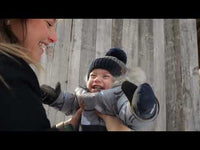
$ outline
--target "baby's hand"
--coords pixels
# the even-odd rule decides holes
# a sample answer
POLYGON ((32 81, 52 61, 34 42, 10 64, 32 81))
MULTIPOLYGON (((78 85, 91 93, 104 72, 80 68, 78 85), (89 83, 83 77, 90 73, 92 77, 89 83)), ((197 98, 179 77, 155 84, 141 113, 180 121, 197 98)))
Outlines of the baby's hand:
POLYGON ((96 94, 94 93, 87 92, 84 88, 78 87, 80 88, 76 88, 75 93, 76 96, 78 100, 78 102, 80 106, 84 106, 84 110, 94 110, 96 103, 96 94))
POLYGON ((53 103, 58 97, 61 91, 61 86, 59 82, 56 84, 56 85, 55 89, 48 85, 43 84, 40 88, 41 88, 41 94, 42 102, 45 104, 49 104, 49 105, 53 103))

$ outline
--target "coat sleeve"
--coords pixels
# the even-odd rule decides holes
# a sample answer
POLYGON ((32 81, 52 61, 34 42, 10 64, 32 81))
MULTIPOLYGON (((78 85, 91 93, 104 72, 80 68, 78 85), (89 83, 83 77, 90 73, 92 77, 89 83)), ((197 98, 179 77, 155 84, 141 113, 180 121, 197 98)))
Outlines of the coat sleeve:
POLYGON ((70 93, 61 91, 57 99, 51 104, 49 105, 52 107, 62 112, 67 115, 71 115, 71 114, 75 113, 75 112, 79 107, 78 101, 75 94, 70 93))

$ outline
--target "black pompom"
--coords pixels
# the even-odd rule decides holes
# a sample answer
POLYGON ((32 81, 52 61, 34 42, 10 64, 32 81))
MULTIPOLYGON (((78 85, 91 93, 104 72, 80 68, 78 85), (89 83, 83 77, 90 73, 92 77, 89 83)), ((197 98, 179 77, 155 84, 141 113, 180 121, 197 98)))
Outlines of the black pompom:
POLYGON ((118 48, 111 48, 106 54, 106 56, 112 56, 117 58, 123 62, 124 62, 125 65, 127 62, 127 55, 126 54, 122 49, 118 48))

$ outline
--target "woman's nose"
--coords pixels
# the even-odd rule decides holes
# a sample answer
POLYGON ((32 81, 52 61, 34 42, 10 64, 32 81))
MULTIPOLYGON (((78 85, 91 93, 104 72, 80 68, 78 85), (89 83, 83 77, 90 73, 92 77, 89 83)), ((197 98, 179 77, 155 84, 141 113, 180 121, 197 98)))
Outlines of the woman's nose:
POLYGON ((50 34, 48 38, 48 39, 51 43, 55 43, 57 40, 57 36, 56 31, 57 30, 53 29, 50 34))

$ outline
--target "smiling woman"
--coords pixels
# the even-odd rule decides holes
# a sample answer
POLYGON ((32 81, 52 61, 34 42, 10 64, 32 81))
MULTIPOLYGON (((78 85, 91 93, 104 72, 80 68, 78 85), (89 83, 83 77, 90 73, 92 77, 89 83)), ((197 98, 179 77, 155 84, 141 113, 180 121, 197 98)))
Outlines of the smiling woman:
POLYGON ((36 61, 39 62, 42 54, 43 53, 46 46, 51 43, 54 43, 57 39, 55 31, 55 20, 53 19, 28 19, 27 22, 26 36, 25 38, 22 29, 23 31, 23 29, 21 25, 18 21, 13 20, 10 24, 11 29, 18 39, 20 44, 27 49, 28 53, 29 56, 36 61))
POLYGON ((55 19, 0 19, 0 95, 1 99, 0 104, 0 130, 50 130, 50 123, 46 115, 45 110, 41 102, 41 93, 39 83, 37 77, 32 69, 29 65, 32 64, 36 66, 36 68, 40 69, 40 65, 39 62, 44 51, 46 47, 51 43, 56 42, 57 38, 55 29, 56 21, 55 19))

